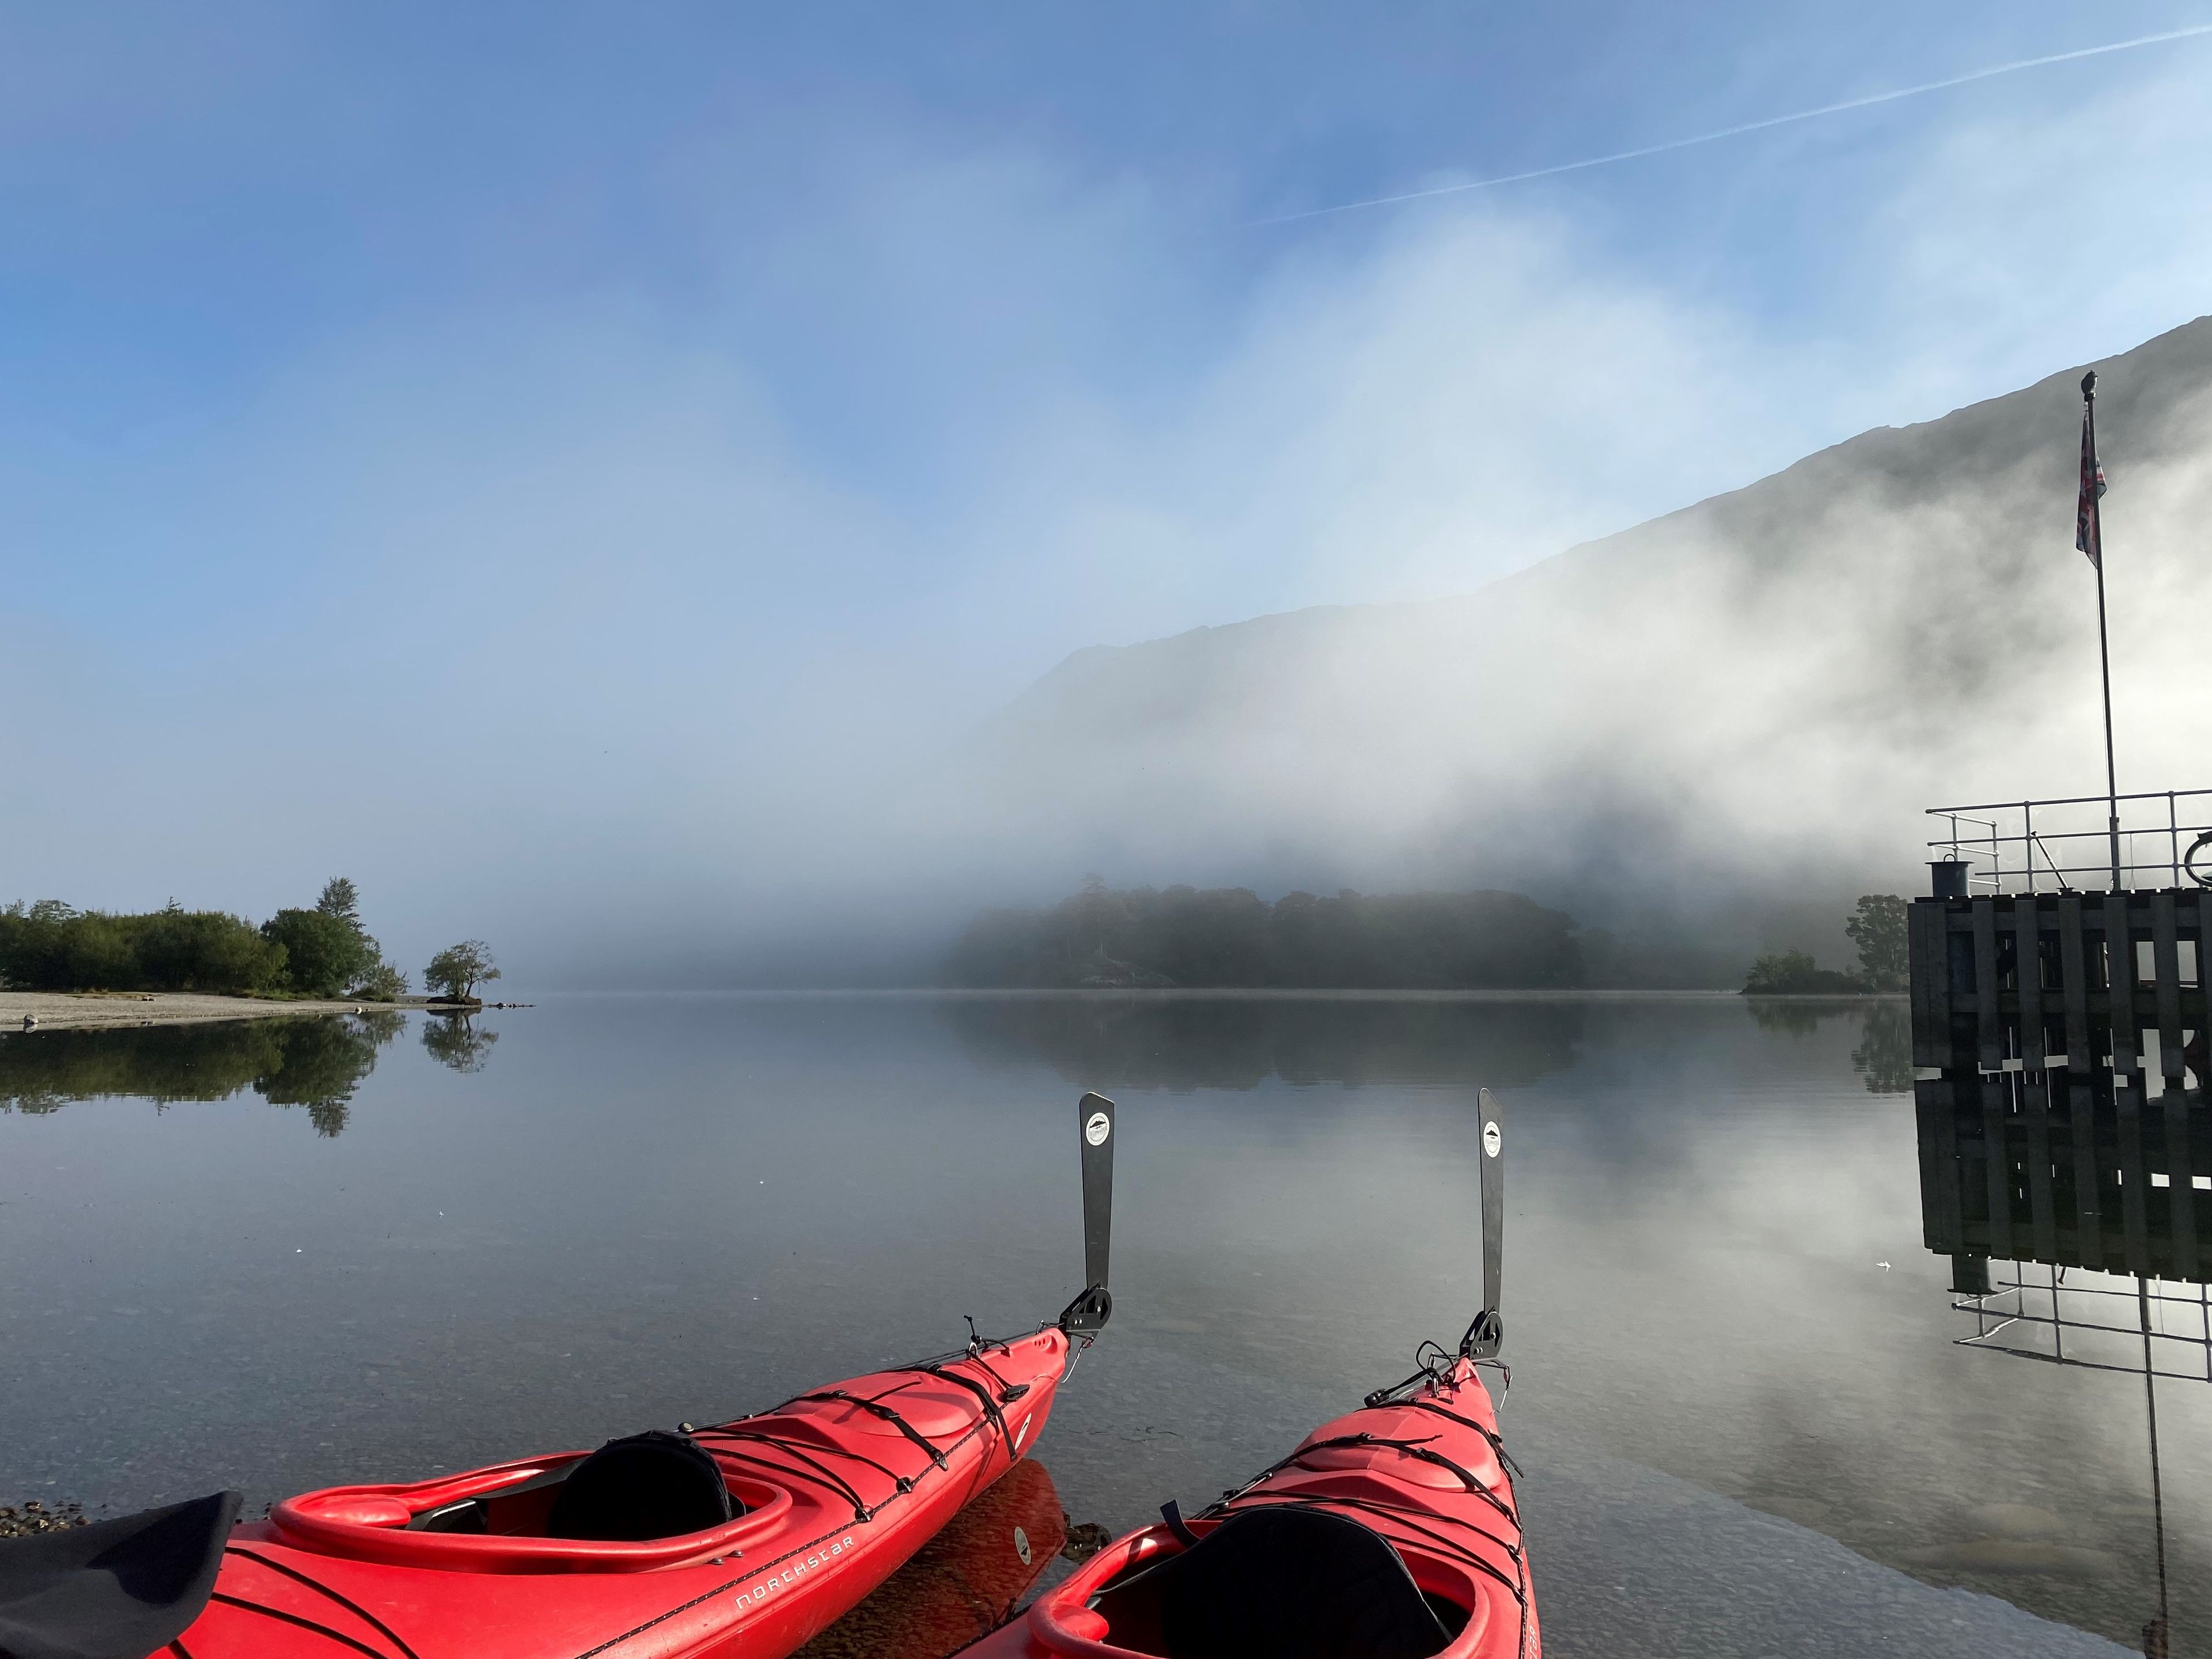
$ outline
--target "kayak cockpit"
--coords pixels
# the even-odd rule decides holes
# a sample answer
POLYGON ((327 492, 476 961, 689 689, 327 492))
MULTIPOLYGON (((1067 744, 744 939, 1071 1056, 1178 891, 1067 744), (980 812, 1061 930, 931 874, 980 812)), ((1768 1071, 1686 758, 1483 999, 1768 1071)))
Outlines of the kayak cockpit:
POLYGON ((647 1541, 712 1530, 744 1516, 748 1506, 732 1493, 720 1466, 710 1454, 686 1434, 652 1431, 611 1442, 584 1458, 563 1463, 530 1480, 411 1516, 406 1526, 411 1530, 473 1534, 534 1535, 571 1540, 647 1541))
POLYGON ((781 1530, 793 1506, 791 1491, 753 1474, 735 1473, 695 1443, 677 1436, 647 1435, 611 1443, 599 1451, 512 1462, 424 1482, 327 1488, 288 1498, 271 1508, 269 1524, 283 1541, 320 1554, 436 1570, 504 1573, 641 1571, 703 1563, 738 1553, 781 1530))
POLYGON ((1109 1644, 1169 1659, 1195 1659, 1195 1656, 1267 1655, 1275 1659, 1425 1659, 1442 1651, 1468 1620, 1465 1611, 1420 1589, 1396 1550, 1382 1535, 1344 1516, 1314 1509, 1274 1506, 1235 1514, 1190 1546, 1122 1577, 1090 1601, 1090 1610, 1105 1619, 1109 1644))
POLYGON ((1407 1553, 1382 1534, 1340 1513, 1294 1503, 1246 1509, 1179 1540, 1167 1528, 1152 1528, 1116 1547, 1031 1607, 1029 1633, 1045 1652, 1098 1659, 1102 1650, 1170 1659, 1421 1659, 1466 1651, 1488 1620, 1474 1615, 1484 1601, 1479 1588, 1425 1552, 1407 1553))

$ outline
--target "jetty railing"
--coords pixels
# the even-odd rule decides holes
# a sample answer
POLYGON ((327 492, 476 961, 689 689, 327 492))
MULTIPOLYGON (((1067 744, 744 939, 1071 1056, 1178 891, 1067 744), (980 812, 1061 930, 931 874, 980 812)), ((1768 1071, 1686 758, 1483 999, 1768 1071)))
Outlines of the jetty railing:
POLYGON ((1973 1317, 1974 1334, 1954 1339, 1954 1344, 2070 1366, 2212 1383, 2212 1288, 2202 1283, 2177 1286, 2158 1279, 2146 1281, 2046 1264, 2037 1273, 2029 1263, 1966 1265, 1966 1275, 1987 1281, 1979 1285, 1954 1284, 1954 1311, 1973 1317))
MULTIPOLYGON (((1968 864, 1968 886, 2002 892, 2104 890, 2112 886, 2111 806, 2106 795, 1942 806, 1927 810, 1947 831, 1927 842, 1931 851, 1968 864)), ((2212 788, 2132 793, 2118 797, 2121 887, 2212 885, 2212 788)))

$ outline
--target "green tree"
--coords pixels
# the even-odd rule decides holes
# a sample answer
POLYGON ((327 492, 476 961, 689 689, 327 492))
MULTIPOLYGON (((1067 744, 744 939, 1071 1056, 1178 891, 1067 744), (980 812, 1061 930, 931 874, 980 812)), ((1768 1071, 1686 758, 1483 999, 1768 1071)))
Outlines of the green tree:
POLYGON ((1857 947, 1862 978, 1872 990, 1892 992, 1906 989, 1909 971, 1907 901, 1894 895, 1863 895, 1845 927, 1848 935, 1857 947))
POLYGON ((261 927, 264 937, 286 951, 286 974, 292 988, 313 996, 326 998, 338 995, 373 963, 373 946, 356 925, 319 909, 288 908, 278 912, 261 927))
POLYGON ((327 882, 315 906, 317 912, 345 922, 358 931, 362 928, 358 908, 358 891, 354 883, 347 878, 337 877, 327 882))
POLYGON ((393 1001, 408 992, 406 975, 384 959, 379 942, 367 932, 359 915, 359 890, 349 878, 337 876, 327 882, 314 907, 317 913, 346 926, 358 940, 357 964, 343 982, 347 994, 368 1001, 393 1001))
POLYGON ((500 969, 495 965, 489 945, 480 940, 465 940, 437 953, 424 971, 425 986, 433 992, 442 992, 448 1000, 458 1001, 472 1000, 477 985, 501 978, 500 969))
POLYGON ((216 912, 188 912, 173 904, 147 916, 118 918, 134 934, 137 975, 132 988, 210 991, 267 991, 283 985, 289 957, 286 949, 240 918, 216 912))
POLYGON ((409 981, 406 973, 380 959, 357 977, 350 989, 351 994, 365 1001, 390 1003, 397 1001, 409 992, 409 981))

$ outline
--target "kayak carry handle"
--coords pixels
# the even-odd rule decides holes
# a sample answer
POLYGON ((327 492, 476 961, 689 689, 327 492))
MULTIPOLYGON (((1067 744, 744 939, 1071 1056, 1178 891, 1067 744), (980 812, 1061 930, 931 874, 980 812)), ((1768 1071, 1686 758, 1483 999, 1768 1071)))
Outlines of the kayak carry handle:
POLYGON ((1113 1301, 1107 1287, 1109 1265, 1115 1131, 1116 1124, 1115 1103, 1092 1091, 1079 1101, 1078 1120, 1083 1209, 1086 1288, 1061 1315, 1057 1324, 1069 1335, 1097 1334, 1110 1319, 1113 1301))
POLYGON ((1478 1093, 1478 1113, 1480 1121, 1480 1184, 1484 1261, 1483 1304, 1463 1337, 1460 1350, 1462 1357, 1478 1360, 1495 1358, 1502 1344, 1503 1329, 1500 1314, 1504 1196, 1503 1114, 1496 1098, 1486 1087, 1478 1093))

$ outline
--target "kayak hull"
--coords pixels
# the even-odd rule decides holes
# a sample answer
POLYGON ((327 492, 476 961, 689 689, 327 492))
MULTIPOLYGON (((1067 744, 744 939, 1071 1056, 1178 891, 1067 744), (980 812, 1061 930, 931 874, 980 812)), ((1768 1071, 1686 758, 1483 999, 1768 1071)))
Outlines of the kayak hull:
POLYGON ((856 1604, 1024 1455, 1045 1425, 1070 1353, 1068 1337, 1053 1327, 933 1362, 836 1382, 766 1413, 695 1431, 744 1511, 726 1524, 673 1538, 623 1542, 545 1537, 541 1529, 552 1489, 584 1455, 567 1452, 406 1485, 335 1488, 286 1500, 230 1536, 211 1603, 172 1648, 179 1659, 782 1659, 856 1604), (489 1522, 471 1534, 420 1530, 422 1516, 474 1502, 489 1522))

